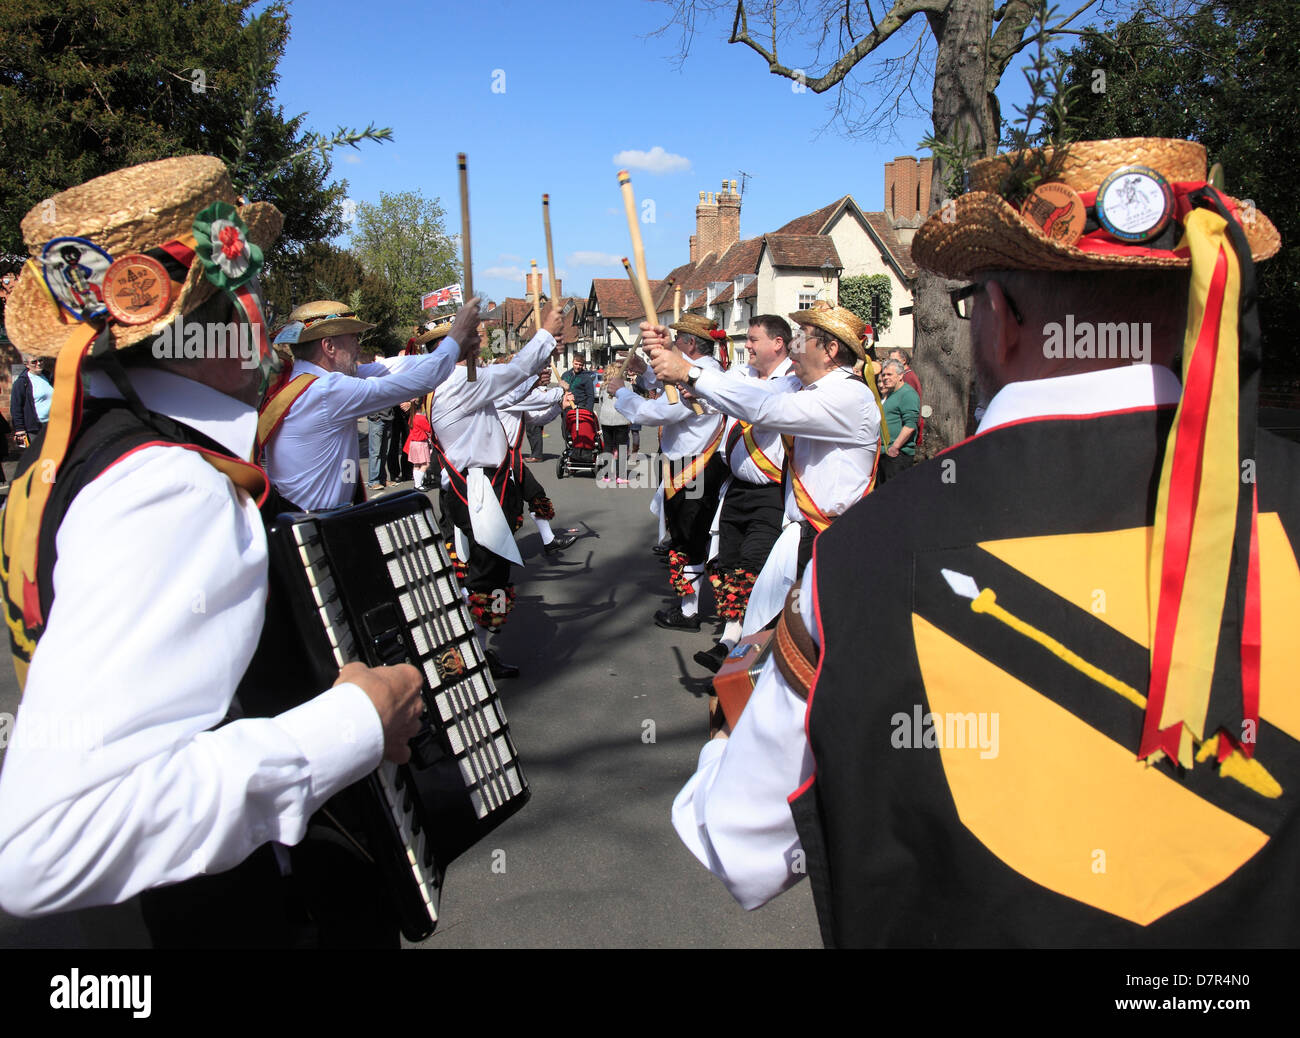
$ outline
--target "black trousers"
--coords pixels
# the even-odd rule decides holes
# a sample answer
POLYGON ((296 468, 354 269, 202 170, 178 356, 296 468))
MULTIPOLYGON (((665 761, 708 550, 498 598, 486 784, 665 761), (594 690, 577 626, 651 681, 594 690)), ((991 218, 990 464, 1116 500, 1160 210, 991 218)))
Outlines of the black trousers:
MULTIPOLYGON (((469 558, 466 562, 466 576, 465 587, 471 592, 491 593, 511 586, 511 563, 478 544, 473 537, 467 504, 458 497, 454 491, 444 490, 442 494, 442 505, 446 516, 466 537, 470 546, 469 558)), ((502 509, 512 530, 518 530, 522 522, 523 498, 519 487, 511 477, 506 483, 502 509)))
MULTIPOLYGON (((728 473, 728 468, 715 451, 705 466, 702 474, 697 477, 696 485, 684 487, 670 498, 665 495, 664 508, 665 522, 671 548, 686 555, 689 564, 698 565, 707 561, 713 515, 716 511, 719 494, 728 473)), ((677 469, 682 462, 672 464, 677 469)))
POLYGON ((915 460, 914 456, 901 453, 896 457, 891 457, 886 453, 881 452, 879 465, 878 478, 881 483, 885 482, 913 466, 915 460))
POLYGON ((760 571, 781 532, 784 513, 783 489, 781 484, 754 484, 733 478, 724 498, 720 520, 719 554, 716 561, 720 570, 743 569, 756 574, 760 571))

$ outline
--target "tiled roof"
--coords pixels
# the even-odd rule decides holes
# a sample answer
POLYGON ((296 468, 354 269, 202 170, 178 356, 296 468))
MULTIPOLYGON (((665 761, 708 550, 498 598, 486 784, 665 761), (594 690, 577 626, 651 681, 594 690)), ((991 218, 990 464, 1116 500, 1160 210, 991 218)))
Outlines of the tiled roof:
MULTIPOLYGON (((593 279, 592 288, 601 316, 606 318, 621 319, 644 317, 644 312, 637 292, 629 279, 625 278, 593 279)), ((656 279, 650 279, 649 284, 652 298, 659 298, 665 281, 656 279)))
POLYGON ((777 229, 774 234, 814 235, 823 233, 829 220, 843 203, 851 198, 848 194, 828 205, 796 219, 777 229))
POLYGON ((799 234, 777 233, 764 236, 764 241, 774 266, 792 268, 819 268, 828 262, 835 267, 842 267, 833 239, 823 234, 799 234))

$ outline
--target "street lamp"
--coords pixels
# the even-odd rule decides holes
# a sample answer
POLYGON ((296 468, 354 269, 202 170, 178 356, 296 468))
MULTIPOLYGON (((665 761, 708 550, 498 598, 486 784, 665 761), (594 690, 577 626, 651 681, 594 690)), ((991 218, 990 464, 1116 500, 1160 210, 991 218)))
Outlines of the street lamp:
POLYGON ((820 267, 824 284, 826 287, 826 296, 828 302, 836 302, 831 297, 831 291, 830 287, 833 281, 839 277, 842 272, 842 268, 835 266, 828 257, 820 267))

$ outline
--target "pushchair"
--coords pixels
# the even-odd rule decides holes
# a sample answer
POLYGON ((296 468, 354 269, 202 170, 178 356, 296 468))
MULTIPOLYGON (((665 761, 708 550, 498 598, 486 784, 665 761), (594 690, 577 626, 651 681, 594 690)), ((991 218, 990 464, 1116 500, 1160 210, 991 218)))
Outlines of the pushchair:
POLYGON ((570 474, 583 473, 595 477, 598 457, 604 450, 600 427, 595 412, 585 408, 573 407, 563 411, 563 423, 565 446, 556 463, 556 477, 561 479, 570 474))

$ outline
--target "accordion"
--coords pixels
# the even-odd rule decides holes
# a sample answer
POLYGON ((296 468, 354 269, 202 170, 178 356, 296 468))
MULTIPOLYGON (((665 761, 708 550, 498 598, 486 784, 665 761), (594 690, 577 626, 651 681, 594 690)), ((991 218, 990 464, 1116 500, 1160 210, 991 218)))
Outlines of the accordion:
POLYGON ((414 942, 428 937, 436 926, 444 874, 450 862, 522 807, 530 795, 502 707, 443 544, 429 499, 421 493, 408 492, 321 513, 284 513, 267 525, 272 577, 267 623, 278 622, 280 644, 275 696, 290 701, 251 703, 256 712, 274 712, 311 697, 334 682, 342 665, 357 660, 371 667, 409 662, 423 673, 424 716, 407 765, 383 762, 377 771, 327 802, 322 813, 358 850, 374 862, 387 887, 404 936, 414 942))

